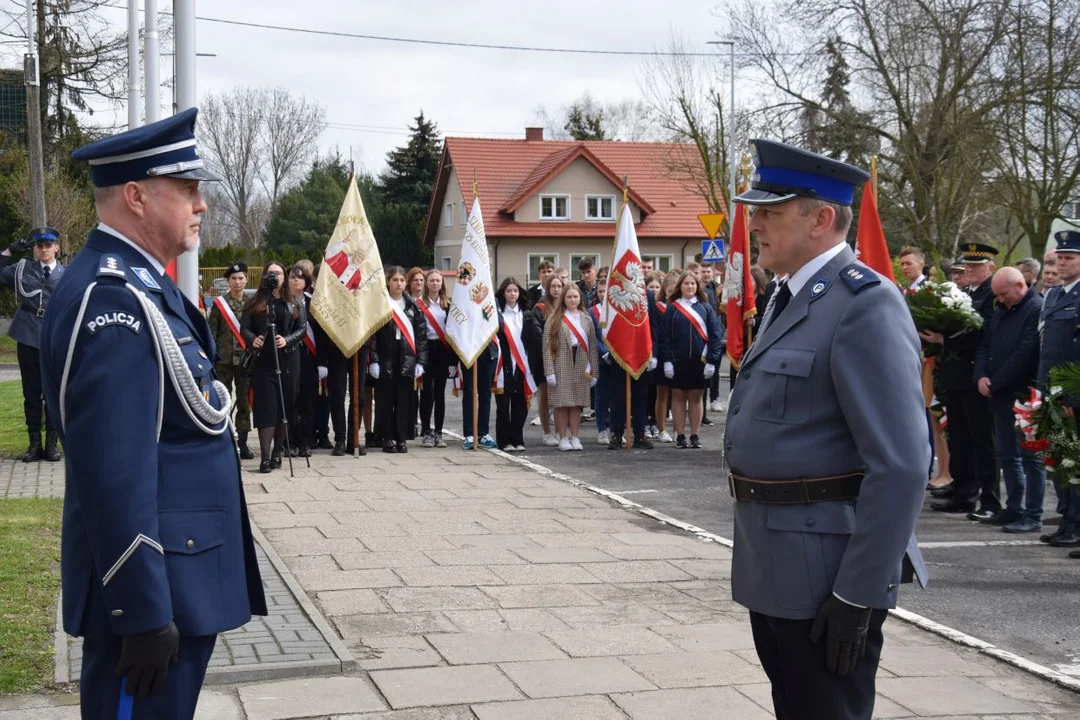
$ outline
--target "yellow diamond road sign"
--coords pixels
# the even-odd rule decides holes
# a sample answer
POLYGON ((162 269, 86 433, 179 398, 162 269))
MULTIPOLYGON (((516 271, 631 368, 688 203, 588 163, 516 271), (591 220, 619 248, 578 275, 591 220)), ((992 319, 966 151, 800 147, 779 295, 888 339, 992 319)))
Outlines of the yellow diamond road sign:
POLYGON ((712 214, 702 214, 698 215, 698 219, 705 230, 710 239, 715 239, 719 232, 723 222, 727 215, 723 213, 714 213, 712 214))

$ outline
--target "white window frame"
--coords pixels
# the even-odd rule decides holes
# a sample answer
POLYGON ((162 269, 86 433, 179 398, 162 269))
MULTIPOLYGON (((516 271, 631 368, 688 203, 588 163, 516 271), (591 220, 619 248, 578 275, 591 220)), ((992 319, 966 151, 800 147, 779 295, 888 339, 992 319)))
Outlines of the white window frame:
POLYGON ((541 222, 569 222, 572 216, 571 205, 571 194, 543 194, 538 196, 538 217, 541 222), (556 200, 560 198, 565 199, 566 203, 566 213, 565 217, 555 216, 546 218, 543 214, 543 203, 545 199, 552 199, 552 209, 554 213, 556 206, 556 200))
MULTIPOLYGON (((590 194, 585 196, 585 220, 589 222, 614 222, 616 218, 616 195, 610 195, 590 194), (601 216, 595 217, 589 217, 589 201, 594 199, 600 201, 607 199, 611 201, 611 217, 606 217, 601 216)), ((602 203, 598 203, 598 210, 602 207, 602 203)))
POLYGON ((526 259, 526 285, 530 288, 539 283, 539 276, 532 276, 532 258, 538 258, 537 267, 543 259, 551 260, 555 267, 559 267, 559 253, 528 253, 526 259))
POLYGON ((444 207, 444 227, 449 228, 453 226, 453 209, 454 203, 446 203, 444 207))
POLYGON ((669 272, 672 267, 674 267, 674 254, 652 254, 643 256, 643 259, 652 259, 654 262, 654 271, 669 272), (667 267, 665 268, 661 267, 661 259, 667 260, 667 267))
POLYGON ((440 270, 453 270, 452 262, 452 258, 449 256, 444 256, 440 258, 440 270))
POLYGON ((463 202, 461 206, 462 210, 462 217, 461 222, 463 226, 467 225, 468 221, 469 213, 469 209, 466 203, 463 202))
POLYGON ((569 276, 572 282, 576 283, 581 280, 580 272, 578 269, 578 262, 582 259, 588 257, 594 259, 594 269, 598 272, 602 266, 600 253, 579 253, 579 254, 569 254, 569 276))

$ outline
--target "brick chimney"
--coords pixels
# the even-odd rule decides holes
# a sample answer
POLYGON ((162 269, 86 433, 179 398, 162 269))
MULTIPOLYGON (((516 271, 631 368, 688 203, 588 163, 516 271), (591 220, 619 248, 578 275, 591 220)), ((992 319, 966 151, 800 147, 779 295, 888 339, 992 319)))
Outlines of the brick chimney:
POLYGON ((527 141, 536 141, 540 142, 544 141, 544 128, 540 127, 526 127, 525 129, 527 141))

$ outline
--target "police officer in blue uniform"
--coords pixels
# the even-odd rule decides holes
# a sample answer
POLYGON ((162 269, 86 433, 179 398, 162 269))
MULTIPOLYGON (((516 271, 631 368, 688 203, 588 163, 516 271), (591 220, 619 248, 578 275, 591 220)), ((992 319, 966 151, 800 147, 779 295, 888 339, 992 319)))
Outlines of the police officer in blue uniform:
MULTIPOLYGON (((1068 230, 1055 233, 1056 253, 1061 284, 1050 289, 1045 299, 1040 320, 1041 336, 1041 351, 1037 378, 1041 389, 1046 390, 1049 383, 1051 369, 1057 366, 1080 361, 1080 259, 1080 232, 1068 230)), ((1080 486, 1072 485, 1064 486, 1055 480, 1054 486, 1057 493, 1057 512, 1062 516, 1057 531, 1041 536, 1040 540, 1055 547, 1080 548, 1080 486)), ((1080 555, 1070 553, 1070 557, 1077 559, 1080 555)), ((1080 407, 1079 399, 1073 406, 1080 407)))
POLYGON ((197 247, 200 216, 206 209, 198 182, 217 179, 204 168, 194 138, 197 110, 191 111, 78 148, 72 159, 89 162, 99 223, 54 293, 42 330, 41 359, 46 396, 66 451, 66 488, 62 540, 63 625, 68 634, 84 637, 81 683, 82 718, 191 719, 218 633, 241 626, 266 608, 240 477, 240 464, 232 434, 229 391, 213 376, 214 342, 205 318, 163 271, 167 262, 197 247))
POLYGON ((899 289, 856 260, 846 241, 855 189, 868 179, 868 173, 841 162, 775 142, 756 140, 753 186, 735 200, 754 207, 749 229, 758 235, 760 265, 783 276, 766 311, 761 331, 743 360, 731 397, 724 438, 729 490, 736 500, 732 588, 734 600, 749 609, 756 650, 770 681, 777 720, 870 720, 874 706, 875 678, 883 642, 882 627, 888 609, 896 605, 898 584, 915 572, 925 581, 925 570, 912 532, 922 504, 931 452, 920 380, 920 342, 899 289))
POLYGON ((64 272, 64 266, 58 263, 56 256, 59 246, 59 232, 50 226, 32 230, 29 238, 17 240, 0 254, 0 285, 14 288, 18 305, 7 334, 17 342, 17 357, 20 371, 24 401, 24 415, 29 437, 29 446, 22 458, 23 462, 47 461, 56 462, 60 460, 54 422, 46 410, 43 414, 44 398, 42 389, 39 350, 40 327, 52 294, 64 272), (17 258, 31 247, 35 251, 33 260, 17 258), (41 433, 43 419, 45 428, 45 443, 43 447, 41 433))

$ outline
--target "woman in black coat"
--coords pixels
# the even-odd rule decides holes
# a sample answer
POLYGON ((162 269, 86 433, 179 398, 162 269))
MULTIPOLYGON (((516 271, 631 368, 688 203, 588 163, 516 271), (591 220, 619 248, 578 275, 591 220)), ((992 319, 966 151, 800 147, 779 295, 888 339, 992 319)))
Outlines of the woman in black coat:
POLYGON ((286 441, 285 430, 285 419, 293 416, 299 378, 300 362, 298 348, 306 331, 306 309, 302 304, 294 305, 289 299, 284 266, 276 262, 268 262, 264 268, 260 284, 255 294, 244 308, 241 319, 242 333, 249 347, 259 355, 250 363, 250 382, 254 397, 253 422, 258 431, 261 451, 260 473, 268 473, 272 469, 281 467, 281 456, 286 441), (278 366, 281 372, 279 386, 278 366), (270 337, 271 324, 274 332, 270 337))
POLYGON ((423 313, 405 293, 406 278, 404 268, 392 266, 385 271, 393 313, 392 319, 376 332, 373 338, 369 374, 375 381, 375 400, 376 426, 381 430, 384 453, 407 452, 406 440, 415 417, 410 400, 415 393, 416 383, 421 380, 427 360, 427 328, 423 313))
POLYGON ((295 424, 290 430, 291 449, 295 455, 306 457, 310 455, 310 449, 315 446, 315 419, 319 380, 319 367, 315 337, 310 317, 310 300, 313 287, 312 279, 304 266, 297 264, 290 269, 288 282, 291 302, 304 307, 308 323, 298 351, 299 359, 299 373, 298 392, 296 398, 296 415, 290 417, 290 422, 295 424))
POLYGON ((534 346, 540 337, 535 316, 529 309, 526 291, 513 277, 504 280, 495 295, 499 310, 499 325, 498 336, 500 351, 500 359, 496 371, 496 382, 502 377, 502 390, 496 390, 496 441, 499 448, 507 452, 525 452, 523 433, 528 411, 527 388, 536 388, 535 377, 536 370, 532 369, 528 349, 534 346), (518 349, 516 354, 511 343, 518 349))

